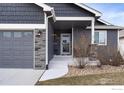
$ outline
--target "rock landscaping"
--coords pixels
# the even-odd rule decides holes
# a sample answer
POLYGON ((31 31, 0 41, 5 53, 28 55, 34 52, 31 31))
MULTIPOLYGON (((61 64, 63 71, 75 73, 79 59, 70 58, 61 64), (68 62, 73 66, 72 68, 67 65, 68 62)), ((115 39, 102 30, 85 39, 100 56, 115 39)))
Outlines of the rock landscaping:
POLYGON ((104 65, 101 66, 103 67, 89 66, 84 67, 86 68, 81 69, 74 66, 69 66, 69 70, 68 73, 63 77, 67 77, 78 76, 86 75, 97 74, 101 74, 108 73, 119 72, 123 72, 124 70, 124 65, 118 66, 104 65))

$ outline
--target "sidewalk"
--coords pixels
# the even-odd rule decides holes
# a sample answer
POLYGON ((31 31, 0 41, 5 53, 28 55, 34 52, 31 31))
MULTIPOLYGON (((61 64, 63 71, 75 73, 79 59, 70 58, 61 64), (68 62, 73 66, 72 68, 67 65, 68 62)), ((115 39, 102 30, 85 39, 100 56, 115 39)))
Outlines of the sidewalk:
POLYGON ((63 76, 68 73, 68 64, 71 62, 73 62, 73 58, 70 56, 56 56, 50 61, 49 68, 50 69, 46 70, 46 71, 41 78, 40 81, 45 81, 46 80, 58 78, 63 76))

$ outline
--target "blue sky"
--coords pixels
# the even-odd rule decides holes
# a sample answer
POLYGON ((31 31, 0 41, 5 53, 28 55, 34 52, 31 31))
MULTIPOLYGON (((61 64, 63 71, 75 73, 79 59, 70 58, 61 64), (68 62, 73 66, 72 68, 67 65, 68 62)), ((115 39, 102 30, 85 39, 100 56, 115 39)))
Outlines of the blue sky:
POLYGON ((115 25, 124 26, 124 3, 88 3, 85 5, 87 5, 101 12, 102 12, 103 15, 102 15, 101 19, 103 19, 115 25))

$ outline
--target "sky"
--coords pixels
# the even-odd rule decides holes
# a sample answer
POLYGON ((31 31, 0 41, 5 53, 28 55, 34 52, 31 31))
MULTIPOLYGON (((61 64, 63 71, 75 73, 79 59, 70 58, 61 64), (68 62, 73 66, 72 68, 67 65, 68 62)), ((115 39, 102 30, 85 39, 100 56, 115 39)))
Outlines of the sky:
POLYGON ((102 14, 101 19, 103 19, 110 23, 115 24, 113 25, 124 26, 124 3, 86 3, 86 5, 90 6, 90 7, 95 9, 101 12, 102 14))

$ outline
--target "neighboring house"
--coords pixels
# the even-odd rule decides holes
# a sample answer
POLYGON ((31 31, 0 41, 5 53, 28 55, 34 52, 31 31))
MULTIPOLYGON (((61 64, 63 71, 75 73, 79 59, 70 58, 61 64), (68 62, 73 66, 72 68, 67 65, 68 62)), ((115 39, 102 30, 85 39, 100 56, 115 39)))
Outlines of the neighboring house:
POLYGON ((50 61, 54 56, 55 55, 70 55, 75 56, 74 47, 74 46, 79 39, 81 35, 85 34, 91 44, 95 43, 99 45, 98 48, 103 51, 102 52, 106 53, 106 49, 108 46, 112 46, 116 50, 118 49, 118 45, 119 37, 118 31, 123 28, 117 26, 111 25, 111 24, 100 19, 100 18, 102 14, 98 11, 87 6, 83 4, 67 3, 50 3, 44 4, 22 3, 1 3, 0 6, 0 68, 26 68, 43 69, 47 68, 50 61))
POLYGON ((119 33, 119 49, 121 54, 124 60, 124 30, 120 30, 119 33))

